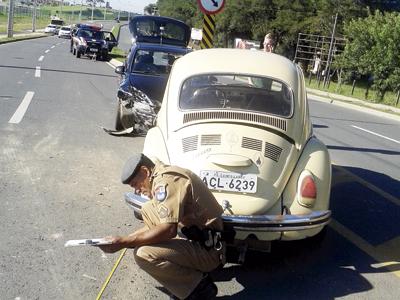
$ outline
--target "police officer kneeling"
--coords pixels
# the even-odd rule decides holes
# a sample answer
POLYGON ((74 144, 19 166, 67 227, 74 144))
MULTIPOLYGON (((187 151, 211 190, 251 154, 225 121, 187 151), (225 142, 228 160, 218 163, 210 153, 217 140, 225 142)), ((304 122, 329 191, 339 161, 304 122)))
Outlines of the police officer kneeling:
POLYGON ((108 237, 113 244, 99 247, 105 252, 112 253, 125 248, 135 248, 134 255, 137 264, 166 288, 172 295, 172 299, 215 299, 218 289, 209 276, 208 273, 224 263, 225 247, 220 238, 223 225, 221 217, 222 209, 212 194, 200 178, 189 170, 174 166, 169 166, 157 161, 152 161, 142 154, 130 158, 124 166, 121 179, 123 184, 128 184, 135 189, 135 193, 145 195, 151 199, 142 208, 142 214, 145 225, 144 227, 127 236, 118 236, 108 237))

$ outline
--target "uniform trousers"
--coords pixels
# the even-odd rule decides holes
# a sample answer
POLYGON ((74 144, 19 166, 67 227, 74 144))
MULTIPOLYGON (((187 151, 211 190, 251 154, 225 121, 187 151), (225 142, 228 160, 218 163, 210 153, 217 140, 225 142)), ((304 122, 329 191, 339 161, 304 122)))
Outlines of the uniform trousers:
MULTIPOLYGON (((143 270, 149 274, 167 289, 171 293, 181 299, 187 298, 203 278, 203 273, 212 271, 220 265, 221 261, 221 252, 214 249, 207 250, 198 243, 180 237, 176 237, 166 242, 152 245, 140 246, 134 250, 135 261, 143 270)), ((148 201, 142 208, 142 215, 146 226, 150 229, 160 223, 156 207, 153 201, 148 201)))

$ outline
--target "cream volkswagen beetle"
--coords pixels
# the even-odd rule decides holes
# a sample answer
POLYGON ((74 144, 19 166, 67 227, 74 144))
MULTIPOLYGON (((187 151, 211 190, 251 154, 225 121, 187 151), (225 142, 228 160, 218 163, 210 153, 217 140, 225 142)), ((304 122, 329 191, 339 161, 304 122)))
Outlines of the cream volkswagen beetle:
MULTIPOLYGON (((192 52, 177 60, 172 69, 155 126, 147 133, 143 152, 150 157, 156 158, 168 164, 178 165, 190 169, 200 176, 212 191, 224 210, 223 220, 226 228, 233 228, 236 232, 234 244, 241 249, 269 250, 270 242, 274 240, 299 240, 317 235, 330 220, 329 202, 331 179, 331 162, 326 146, 313 135, 309 113, 303 74, 298 66, 282 56, 266 52, 234 49, 211 49, 192 52)), ((127 193, 124 198, 134 210, 136 216, 140 216, 140 208, 146 200, 132 193, 127 193)))

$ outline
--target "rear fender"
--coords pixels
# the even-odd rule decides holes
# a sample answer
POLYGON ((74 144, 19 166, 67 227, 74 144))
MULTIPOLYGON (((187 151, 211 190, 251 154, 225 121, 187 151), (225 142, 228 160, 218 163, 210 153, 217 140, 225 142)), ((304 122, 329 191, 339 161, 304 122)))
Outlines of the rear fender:
POLYGON ((307 214, 317 210, 329 210, 329 204, 331 181, 331 163, 328 151, 325 145, 315 137, 311 137, 307 143, 289 180, 288 184, 287 184, 283 193, 283 205, 288 208, 291 214, 307 214), (298 200, 297 190, 299 177, 303 170, 308 170, 313 175, 317 190, 317 196, 313 205, 309 207, 300 204, 298 200))
POLYGON ((168 153, 166 145, 166 142, 162 133, 159 127, 153 127, 147 133, 144 145, 143 153, 147 156, 152 159, 156 158, 163 162, 163 163, 168 164, 170 163, 170 159, 168 153))

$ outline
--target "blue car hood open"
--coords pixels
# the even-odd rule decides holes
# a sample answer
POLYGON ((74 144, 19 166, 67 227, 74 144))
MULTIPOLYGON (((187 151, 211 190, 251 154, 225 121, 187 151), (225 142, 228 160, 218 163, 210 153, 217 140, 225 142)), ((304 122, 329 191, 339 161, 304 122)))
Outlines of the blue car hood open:
POLYGON ((185 47, 189 44, 190 37, 191 28, 183 22, 175 19, 165 17, 153 16, 135 16, 129 23, 129 30, 137 42, 141 42, 173 45, 185 47))

